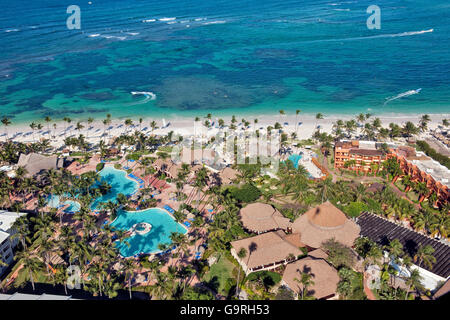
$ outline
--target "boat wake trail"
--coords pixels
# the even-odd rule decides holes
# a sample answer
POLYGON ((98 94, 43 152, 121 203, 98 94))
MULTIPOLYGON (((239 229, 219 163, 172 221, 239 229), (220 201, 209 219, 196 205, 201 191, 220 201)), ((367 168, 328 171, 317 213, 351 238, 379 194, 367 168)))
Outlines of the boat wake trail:
POLYGON ((157 95, 151 92, 131 92, 132 95, 143 95, 147 97, 143 100, 135 103, 130 104, 132 105, 148 103, 146 102, 150 101, 155 100, 157 95))
POLYGON ((410 96, 416 94, 418 94, 421 90, 421 88, 420 88, 416 90, 410 90, 403 93, 397 95, 393 97, 387 98, 383 105, 384 106, 388 103, 394 100, 396 100, 405 97, 410 96))
POLYGON ((393 34, 384 34, 372 36, 358 37, 343 38, 333 39, 322 39, 318 40, 306 41, 305 42, 313 43, 320 42, 328 42, 347 41, 362 40, 371 39, 384 38, 401 37, 419 35, 428 33, 432 33, 435 29, 429 29, 427 30, 417 31, 405 32, 393 34))

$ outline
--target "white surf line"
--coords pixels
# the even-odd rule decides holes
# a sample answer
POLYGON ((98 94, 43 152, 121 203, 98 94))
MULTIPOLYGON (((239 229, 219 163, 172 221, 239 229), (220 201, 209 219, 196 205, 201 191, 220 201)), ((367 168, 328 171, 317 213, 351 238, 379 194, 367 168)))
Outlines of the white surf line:
POLYGON ((383 105, 384 106, 388 103, 394 100, 396 100, 405 97, 410 96, 416 94, 418 94, 421 90, 421 88, 418 88, 420 89, 406 91, 406 92, 399 94, 393 97, 387 98, 383 105))

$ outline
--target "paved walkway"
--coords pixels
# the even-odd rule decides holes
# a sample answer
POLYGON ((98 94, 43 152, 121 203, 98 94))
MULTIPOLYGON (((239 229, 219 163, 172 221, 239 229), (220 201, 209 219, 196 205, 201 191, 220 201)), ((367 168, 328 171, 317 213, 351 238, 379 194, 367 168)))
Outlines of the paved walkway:
POLYGON ((393 189, 393 190, 398 196, 403 198, 407 200, 409 203, 413 204, 416 209, 419 210, 421 209, 421 207, 420 205, 415 203, 407 197, 406 193, 402 192, 404 191, 399 190, 397 186, 396 186, 391 180, 390 185, 393 189))
POLYGON ((367 283, 368 277, 367 279, 366 274, 364 271, 363 275, 363 279, 364 291, 366 295, 369 300, 377 300, 374 294, 370 288, 368 287, 367 283))
POLYGON ((429 144, 431 148, 435 149, 437 152, 442 154, 448 157, 450 157, 450 150, 441 142, 436 139, 437 138, 431 137, 433 138, 425 138, 425 141, 429 144))

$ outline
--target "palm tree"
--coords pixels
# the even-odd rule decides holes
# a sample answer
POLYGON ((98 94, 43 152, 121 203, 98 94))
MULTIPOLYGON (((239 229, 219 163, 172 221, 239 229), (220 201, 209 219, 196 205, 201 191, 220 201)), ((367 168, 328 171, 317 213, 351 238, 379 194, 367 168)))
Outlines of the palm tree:
MULTIPOLYGON (((65 122, 68 124, 70 124, 70 123, 72 120, 68 117, 64 117, 63 120, 65 122)), ((67 127, 65 124, 64 133, 66 137, 66 133, 67 127)))
POLYGON ((52 119, 48 116, 47 115, 44 119, 44 121, 47 123, 48 135, 50 139, 50 130, 49 123, 50 123, 52 119))
POLYGON ((448 214, 448 207, 444 206, 440 213, 436 214, 430 225, 430 232, 432 237, 439 235, 442 237, 447 237, 449 228, 448 227, 450 223, 450 217, 448 214))
POLYGON ((8 133, 7 128, 11 123, 10 119, 8 117, 4 116, 1 121, 1 122, 5 127, 5 141, 9 140, 8 139, 8 133))
POLYGON ((81 131, 84 127, 81 122, 77 122, 76 127, 76 131, 77 129, 80 135, 81 133, 81 131))
POLYGON ((414 269, 410 271, 410 274, 407 280, 406 281, 406 285, 408 286, 406 290, 405 300, 407 300, 410 292, 411 288, 415 288, 417 289, 422 287, 422 283, 421 282, 423 279, 418 270, 419 269, 414 269))
POLYGON ((301 290, 302 301, 305 297, 305 292, 309 292, 307 290, 307 288, 314 285, 315 284, 313 280, 312 281, 313 275, 307 272, 302 272, 299 270, 296 271, 300 274, 300 281, 298 278, 294 278, 294 282, 295 281, 302 285, 301 290))
POLYGON ((409 121, 403 126, 402 131, 406 136, 411 137, 413 135, 417 134, 419 130, 412 122, 409 121))
POLYGON ((58 267, 57 269, 56 267, 55 280, 56 282, 63 285, 64 286, 65 294, 68 295, 67 288, 67 281, 69 277, 68 273, 66 272, 66 268, 62 267, 58 267))
MULTIPOLYGON (((237 254, 239 258, 240 259, 242 260, 247 254, 247 250, 245 248, 241 248, 237 254)), ((241 268, 239 265, 238 270, 239 268, 238 273, 236 289, 236 298, 239 293, 239 281, 241 268)))
POLYGON ((356 119, 361 126, 365 124, 364 123, 366 119, 365 115, 362 113, 361 113, 357 115, 356 118, 356 119))
POLYGON ((33 122, 29 125, 32 130, 33 140, 34 143, 35 141, 35 135, 34 137, 35 131, 37 126, 35 122, 33 122))
POLYGON ((91 117, 90 116, 87 120, 88 125, 89 125, 88 129, 87 138, 89 138, 88 133, 89 135, 89 131, 91 128, 91 124, 93 123, 94 119, 91 117))
POLYGON ((157 125, 156 121, 153 120, 150 124, 150 125, 152 129, 152 133, 156 128, 157 130, 157 125))
POLYGON ((130 301, 132 298, 131 282, 134 272, 136 266, 134 260, 130 259, 125 259, 121 265, 122 269, 122 271, 125 275, 125 281, 129 282, 128 283, 129 293, 130 301))
POLYGON ((281 120, 281 118, 284 114, 285 116, 285 111, 283 110, 279 110, 280 118, 280 122, 281 120))
POLYGON ((26 273, 28 279, 31 281, 33 290, 34 292, 35 288, 34 279, 33 274, 39 269, 40 265, 39 261, 34 257, 31 251, 27 250, 15 254, 17 255, 13 259, 18 260, 22 263, 24 272, 26 273))
POLYGON ((422 246, 422 244, 420 244, 417 252, 414 256, 414 262, 418 262, 418 266, 421 267, 423 261, 427 267, 431 269, 434 263, 436 263, 436 258, 432 255, 435 251, 435 249, 431 246, 430 245, 422 246))
POLYGON ((132 125, 133 123, 134 122, 130 119, 126 119, 124 122, 125 126, 125 134, 128 133, 128 127, 132 125))
POLYGON ((427 130, 427 126, 428 124, 431 120, 430 116, 427 114, 423 114, 419 122, 419 127, 420 131, 425 132, 427 130))
POLYGON ((315 117, 316 121, 315 125, 315 129, 317 129, 317 126, 318 120, 324 119, 324 115, 321 113, 317 113, 315 117))
POLYGON ((349 120, 344 123, 344 126, 347 133, 347 136, 350 138, 355 131, 357 127, 355 120, 349 120))
POLYGON ((295 132, 297 133, 298 127, 298 115, 300 114, 301 110, 299 109, 297 109, 296 112, 295 132))
POLYGON ((393 239, 395 240, 390 241, 389 246, 388 244, 387 249, 392 260, 396 261, 395 262, 402 257, 404 253, 403 250, 403 246, 398 239, 393 239))

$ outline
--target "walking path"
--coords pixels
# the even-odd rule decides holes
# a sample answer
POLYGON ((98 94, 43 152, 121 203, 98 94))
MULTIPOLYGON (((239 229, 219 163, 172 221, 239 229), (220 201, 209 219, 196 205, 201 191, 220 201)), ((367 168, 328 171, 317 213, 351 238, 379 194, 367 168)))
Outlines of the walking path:
POLYGON ((410 203, 413 204, 416 209, 419 210, 421 209, 421 207, 420 205, 415 203, 407 197, 406 193, 405 193, 398 189, 398 188, 394 183, 390 182, 390 186, 392 187, 394 192, 400 197, 404 198, 405 199, 410 203))
POLYGON ((363 275, 363 279, 364 291, 366 295, 369 300, 377 300, 374 294, 370 288, 368 287, 367 283, 368 277, 367 279, 366 274, 364 271, 363 275))

